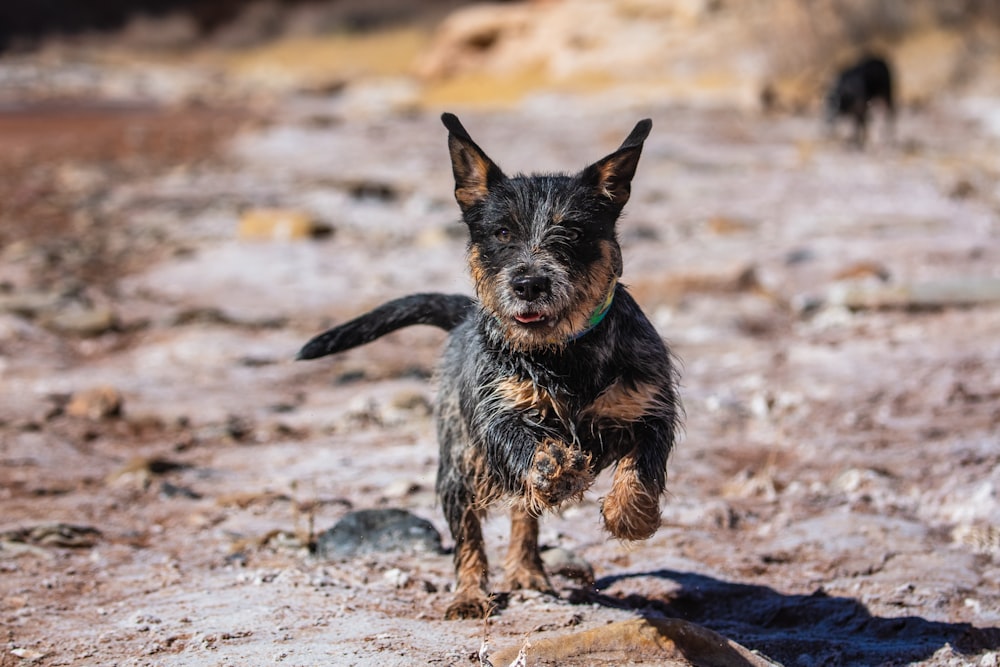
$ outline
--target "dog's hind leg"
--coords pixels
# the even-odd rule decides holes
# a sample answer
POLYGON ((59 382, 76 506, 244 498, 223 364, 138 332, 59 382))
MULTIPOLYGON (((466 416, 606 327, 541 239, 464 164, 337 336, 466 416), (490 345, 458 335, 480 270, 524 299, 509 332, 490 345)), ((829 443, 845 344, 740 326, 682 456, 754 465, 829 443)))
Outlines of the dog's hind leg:
POLYGON ((525 507, 518 503, 511 508, 511 529, 509 549, 504 564, 506 576, 506 585, 509 590, 528 589, 549 593, 554 592, 544 570, 538 548, 538 518, 527 511, 525 507))

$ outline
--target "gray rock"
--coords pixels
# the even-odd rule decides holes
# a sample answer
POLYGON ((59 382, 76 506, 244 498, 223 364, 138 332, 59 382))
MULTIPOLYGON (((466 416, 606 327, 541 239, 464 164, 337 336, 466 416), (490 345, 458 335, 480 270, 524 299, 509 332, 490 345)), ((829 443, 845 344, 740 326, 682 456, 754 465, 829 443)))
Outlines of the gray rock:
POLYGON ((330 529, 317 536, 316 551, 318 557, 326 559, 347 558, 362 555, 392 551, 399 552, 415 552, 442 553, 440 534, 430 522, 401 508, 359 510, 349 513, 330 529))
POLYGON ((594 571, 592 565, 574 552, 560 547, 554 547, 542 551, 540 555, 547 571, 552 574, 557 574, 587 585, 594 584, 594 571))

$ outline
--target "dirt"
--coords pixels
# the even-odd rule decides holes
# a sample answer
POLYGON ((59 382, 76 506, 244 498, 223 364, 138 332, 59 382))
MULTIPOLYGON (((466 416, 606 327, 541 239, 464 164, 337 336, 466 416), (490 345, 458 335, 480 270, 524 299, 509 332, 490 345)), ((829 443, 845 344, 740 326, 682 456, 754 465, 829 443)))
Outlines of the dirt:
MULTIPOLYGON (((600 528, 598 502, 609 481, 603 476, 585 501, 543 521, 541 543, 569 550, 596 570, 594 586, 556 575, 559 597, 512 593, 489 623, 442 621, 453 581, 450 554, 392 554, 323 562, 309 551, 313 539, 352 509, 399 506, 431 521, 451 543, 433 493, 436 453, 430 406, 440 331, 413 328, 337 358, 293 363, 294 352, 313 334, 384 300, 416 291, 470 291, 439 108, 361 113, 350 96, 335 91, 283 97, 262 117, 251 107, 51 107, 0 113, 0 224, 0 500, 0 665, 347 665, 478 664, 481 642, 508 649, 637 617, 688 619, 785 665, 997 665, 1000 651, 1000 303, 988 300, 933 308, 847 308, 837 303, 838 289, 1000 279, 1000 144, 995 106, 953 98, 900 116, 895 144, 876 131, 872 147, 860 152, 822 134, 817 118, 625 102, 613 96, 539 95, 504 110, 460 113, 475 138, 509 172, 577 169, 612 150, 639 117, 655 121, 621 228, 627 282, 682 362, 686 433, 670 462, 670 490, 657 536, 638 545, 610 541, 600 528), (241 214, 274 207, 299 210, 334 229, 323 239, 240 238, 241 214), (59 316, 105 314, 85 327, 59 316)), ((499 511, 486 526, 491 562, 500 564, 508 528, 499 511)))

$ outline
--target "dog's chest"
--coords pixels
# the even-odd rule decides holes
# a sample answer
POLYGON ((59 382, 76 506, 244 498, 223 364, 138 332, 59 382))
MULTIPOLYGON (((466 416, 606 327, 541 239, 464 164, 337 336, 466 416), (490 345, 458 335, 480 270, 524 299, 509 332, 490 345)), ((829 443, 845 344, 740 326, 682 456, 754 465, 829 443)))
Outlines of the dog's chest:
POLYGON ((518 412, 536 423, 557 427, 561 426, 582 434, 606 429, 627 427, 643 418, 658 411, 662 403, 661 392, 657 386, 647 383, 626 383, 621 380, 615 380, 597 391, 595 396, 582 398, 568 391, 553 391, 541 386, 530 379, 510 377, 500 380, 497 386, 498 395, 508 408, 518 412))

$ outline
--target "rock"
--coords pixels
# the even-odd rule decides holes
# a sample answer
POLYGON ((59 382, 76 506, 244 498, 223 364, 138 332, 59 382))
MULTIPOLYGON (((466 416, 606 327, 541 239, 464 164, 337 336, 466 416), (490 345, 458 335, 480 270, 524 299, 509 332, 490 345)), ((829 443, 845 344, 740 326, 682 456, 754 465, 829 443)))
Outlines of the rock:
POLYGON ((110 386, 99 386, 75 393, 70 399, 65 408, 66 414, 72 417, 84 418, 96 421, 118 417, 122 414, 124 399, 118 390, 110 386))
POLYGON ((72 288, 45 290, 25 290, 6 293, 0 293, 0 312, 7 312, 35 320, 42 325, 58 333, 86 336, 96 336, 118 328, 119 321, 115 311, 108 303, 94 303, 91 299, 75 294, 72 288))
POLYGON ((21 660, 29 664, 39 661, 48 655, 44 652, 28 648, 18 648, 11 648, 10 653, 21 660))
POLYGON ((390 584, 396 588, 405 588, 410 581, 410 575, 398 568, 392 568, 383 573, 383 580, 390 584))
POLYGON ((547 571, 553 574, 560 575, 587 585, 594 584, 594 571, 591 564, 572 551, 560 547, 556 547, 541 551, 541 558, 547 571))
POLYGON ((698 19, 709 3, 697 0, 687 3, 641 0, 629 3, 626 10, 618 3, 583 0, 576 2, 477 3, 454 11, 440 24, 432 43, 417 62, 415 73, 432 83, 452 84, 448 94, 476 101, 517 99, 516 90, 567 85, 597 91, 613 80, 617 89, 626 87, 637 97, 655 89, 658 97, 706 99, 756 107, 759 103, 759 83, 765 73, 766 59, 757 57, 764 49, 735 30, 751 17, 752 10, 728 5, 711 22, 698 19), (698 24, 698 40, 691 40, 692 21, 698 24), (740 53, 741 59, 732 58, 729 53, 740 53), (747 51, 756 56, 748 61, 747 51))
MULTIPOLYGON (((529 664, 585 665, 589 666, 633 664, 647 662, 665 667, 731 667, 770 667, 777 664, 706 628, 678 619, 645 619, 641 618, 609 624, 598 628, 567 635, 531 640, 526 655, 529 664)), ((511 647, 488 656, 493 665, 508 665, 517 658, 520 647, 511 647)))
POLYGON ((135 457, 119 468, 105 477, 105 482, 110 485, 130 485, 140 489, 147 489, 155 476, 178 470, 184 469, 186 465, 166 459, 156 457, 152 458, 140 457, 135 457))
POLYGON ((392 407, 398 410, 409 411, 421 416, 430 416, 433 411, 433 405, 431 400, 424 391, 416 390, 404 390, 396 393, 392 396, 390 403, 392 407))
POLYGON ((32 291, 24 291, 0 295, 0 311, 12 313, 26 317, 35 317, 44 312, 56 308, 62 298, 60 294, 56 292, 32 291))
POLYGON ((420 484, 410 479, 400 478, 382 488, 382 497, 387 498, 401 498, 414 494, 422 489, 420 484))
POLYGON ((238 234, 241 239, 293 240, 324 237, 332 234, 332 228, 328 225, 318 221, 310 214, 302 210, 273 208, 260 208, 246 210, 240 218, 238 234))
POLYGON ((530 6, 481 4, 468 7, 451 13, 439 28, 433 47, 423 55, 417 65, 417 73, 424 78, 437 78, 451 76, 458 72, 477 68, 495 58, 494 50, 512 39, 527 33, 537 13, 530 6))
POLYGON ((87 548, 95 546, 102 536, 101 531, 91 526, 69 524, 58 522, 41 524, 27 528, 21 528, 0 532, 0 543, 10 542, 42 546, 51 546, 71 548, 87 548))
POLYGON ((829 289, 826 301, 829 305, 845 307, 852 310, 902 308, 931 308, 964 307, 994 304, 1000 302, 1000 278, 969 277, 907 284, 870 285, 862 284, 836 284, 829 289))
POLYGON ((833 279, 838 281, 857 280, 862 280, 870 278, 874 278, 883 283, 888 282, 892 276, 888 268, 879 262, 867 260, 852 263, 840 269, 834 274, 833 279))
POLYGON ((711 233, 719 236, 723 236, 747 233, 753 231, 757 226, 753 221, 722 215, 717 215, 707 219, 706 226, 711 233))
POLYGON ((67 308, 56 312, 46 319, 45 324, 49 328, 61 333, 72 334, 82 336, 96 336, 114 330, 117 326, 117 316, 111 308, 106 306, 87 306, 80 304, 71 304, 67 308))
POLYGON ((402 509, 391 508, 360 510, 348 513, 335 526, 317 536, 316 549, 317 557, 328 559, 344 558, 389 551, 442 553, 441 538, 439 533, 430 522, 402 509))
POLYGON ((160 483, 160 495, 166 498, 181 498, 195 500, 201 499, 202 495, 185 486, 176 485, 166 481, 160 483))

